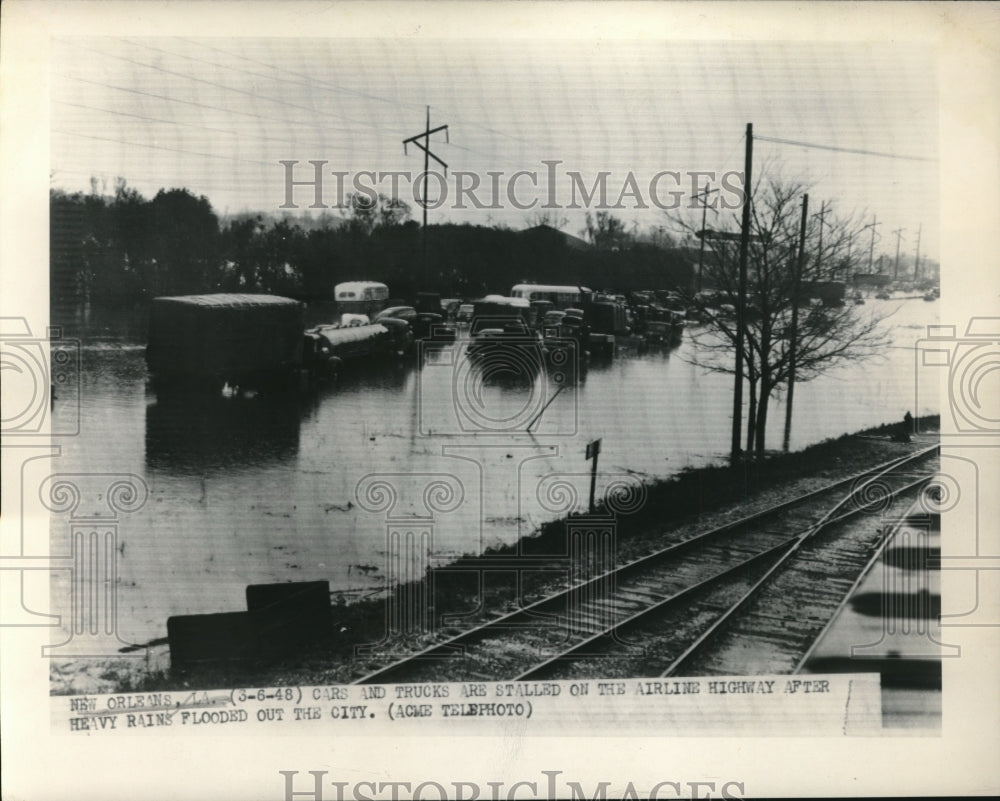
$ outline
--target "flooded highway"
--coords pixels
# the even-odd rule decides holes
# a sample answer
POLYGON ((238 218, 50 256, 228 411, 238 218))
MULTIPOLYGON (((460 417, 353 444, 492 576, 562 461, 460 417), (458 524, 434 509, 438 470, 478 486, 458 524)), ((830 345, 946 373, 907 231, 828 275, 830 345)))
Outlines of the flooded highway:
MULTIPOLYGON (((687 333, 676 349, 622 353, 611 362, 547 368, 537 374, 517 373, 482 382, 471 376, 461 343, 400 360, 354 366, 312 394, 278 398, 224 395, 196 400, 158 398, 148 382, 141 327, 99 320, 95 313, 90 320, 63 319, 64 335, 81 338, 80 435, 56 438, 62 453, 48 465, 52 473, 136 474, 149 489, 145 504, 120 518, 117 572, 119 637, 137 643, 164 636, 168 616, 242 609, 247 584, 324 579, 347 599, 361 597, 397 580, 420 576, 427 566, 530 534, 541 522, 587 508, 590 478, 587 443, 602 439, 596 494, 726 459, 730 438, 731 377, 693 366, 694 344, 687 333), (389 538, 402 534, 410 557, 390 560, 389 538)), ((847 366, 796 388, 792 449, 874 425, 937 411, 933 399, 915 409, 913 345, 936 320, 937 305, 917 300, 868 302, 898 308, 889 321, 895 342, 881 360, 847 366)), ((772 403, 768 446, 780 448, 784 407, 780 398, 772 403)), ((66 516, 52 516, 52 551, 66 553, 69 533, 66 516)), ((50 589, 54 603, 66 604, 68 578, 57 574, 50 589)), ((55 422, 76 413, 72 399, 55 401, 55 422)))

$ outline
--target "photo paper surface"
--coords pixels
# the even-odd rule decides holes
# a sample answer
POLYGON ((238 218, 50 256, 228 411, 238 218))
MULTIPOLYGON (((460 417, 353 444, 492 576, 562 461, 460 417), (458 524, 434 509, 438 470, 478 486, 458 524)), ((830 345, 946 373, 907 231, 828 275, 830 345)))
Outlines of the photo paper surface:
POLYGON ((996 8, 964 5, 909 7, 652 4, 251 4, 139 5, 13 5, 4 11, 3 530, 4 745, 18 752, 3 773, 11 797, 429 798, 726 797, 995 790, 997 571, 996 503, 1000 320, 989 234, 996 225, 996 8))

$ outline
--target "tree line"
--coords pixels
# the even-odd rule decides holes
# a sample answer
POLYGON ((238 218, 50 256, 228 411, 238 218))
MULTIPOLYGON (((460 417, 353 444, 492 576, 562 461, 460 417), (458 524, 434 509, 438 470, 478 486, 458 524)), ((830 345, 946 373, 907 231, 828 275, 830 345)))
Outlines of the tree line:
POLYGON ((351 280, 377 280, 388 284, 393 297, 412 299, 417 291, 438 291, 444 296, 469 298, 491 293, 507 294, 513 284, 527 281, 574 284, 621 290, 686 288, 694 278, 690 254, 627 234, 621 222, 608 215, 588 221, 587 243, 544 224, 520 231, 504 227, 445 224, 428 227, 424 264, 424 233, 405 202, 381 196, 374 202, 363 196, 349 196, 340 216, 328 215, 316 221, 245 214, 222 221, 207 199, 184 189, 162 189, 150 200, 120 180, 113 194, 50 192, 51 295, 53 303, 70 304, 83 302, 140 303, 156 296, 213 292, 259 292, 277 294, 311 302, 331 299, 335 283, 351 280))

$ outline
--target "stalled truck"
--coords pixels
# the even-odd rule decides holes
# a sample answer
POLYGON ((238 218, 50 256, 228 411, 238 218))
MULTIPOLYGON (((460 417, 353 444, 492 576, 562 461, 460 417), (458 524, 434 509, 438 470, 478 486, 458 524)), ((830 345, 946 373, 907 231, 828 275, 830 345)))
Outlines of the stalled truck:
POLYGON ((303 366, 304 305, 292 299, 264 294, 206 294, 155 298, 152 302, 146 360, 157 391, 179 389, 219 392, 225 384, 258 389, 296 386, 296 374, 303 366))

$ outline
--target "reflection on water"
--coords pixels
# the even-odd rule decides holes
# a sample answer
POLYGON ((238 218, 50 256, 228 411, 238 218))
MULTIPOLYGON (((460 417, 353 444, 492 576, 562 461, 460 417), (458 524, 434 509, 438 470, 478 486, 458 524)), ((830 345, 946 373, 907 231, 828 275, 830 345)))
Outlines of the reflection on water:
POLYGON ((279 462, 294 458, 298 450, 302 409, 295 398, 268 397, 216 396, 192 395, 174 395, 160 399, 146 407, 146 463, 149 468, 192 474, 222 470, 243 469, 272 461, 279 462))

